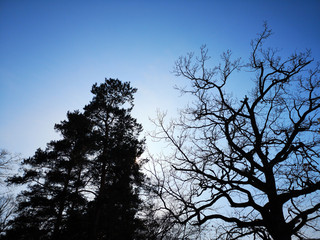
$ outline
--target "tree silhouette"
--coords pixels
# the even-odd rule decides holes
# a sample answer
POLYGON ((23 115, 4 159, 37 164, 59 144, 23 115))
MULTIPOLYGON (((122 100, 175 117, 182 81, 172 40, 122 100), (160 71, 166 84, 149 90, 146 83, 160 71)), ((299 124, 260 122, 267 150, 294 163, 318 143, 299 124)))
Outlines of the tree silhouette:
POLYGON ((84 109, 84 114, 77 111, 67 114, 67 120, 55 125, 55 129, 61 133, 62 139, 57 141, 51 141, 45 150, 38 149, 33 157, 26 159, 22 162, 23 174, 11 177, 7 180, 12 184, 27 184, 27 188, 17 198, 18 206, 15 212, 15 217, 12 221, 3 239, 109 239, 146 239, 146 228, 143 220, 137 216, 142 207, 139 194, 144 178, 140 170, 141 165, 138 159, 144 149, 144 140, 139 140, 139 135, 143 128, 130 114, 133 107, 133 94, 137 91, 127 82, 123 83, 116 79, 105 79, 104 83, 92 86, 93 99, 84 109))
POLYGON ((140 203, 139 194, 139 187, 143 181, 143 175, 140 171, 140 166, 138 162, 138 157, 142 154, 144 147, 144 140, 139 140, 138 138, 142 128, 130 114, 133 107, 133 95, 137 90, 131 87, 130 83, 112 79, 106 79, 105 83, 99 85, 95 84, 92 89, 94 96, 92 100, 85 108, 84 114, 90 119, 94 126, 94 133, 97 150, 95 153, 95 160, 92 165, 90 171, 92 178, 91 184, 95 192, 95 200, 90 204, 91 223, 89 235, 89 239, 133 239, 137 229, 139 229, 140 222, 136 215, 139 209, 140 203))
POLYGON ((70 214, 75 211, 84 210, 86 199, 82 192, 86 186, 87 175, 86 164, 88 164, 87 157, 91 150, 87 135, 90 130, 91 124, 83 115, 77 112, 67 114, 68 120, 54 126, 63 136, 62 140, 50 142, 45 150, 38 149, 33 157, 24 160, 22 164, 24 167, 24 172, 22 176, 16 176, 9 178, 9 182, 13 184, 23 184, 28 183, 28 189, 23 191, 18 197, 18 207, 16 211, 17 216, 12 222, 12 227, 7 233, 8 239, 58 239, 63 229, 64 223, 70 214))
POLYGON ((251 43, 252 51, 248 64, 243 63, 240 59, 232 60, 230 50, 222 55, 222 64, 212 68, 207 68, 208 58, 206 47, 202 47, 200 57, 193 59, 193 53, 176 61, 175 70, 176 75, 189 79, 192 87, 181 90, 195 97, 195 104, 184 111, 179 121, 165 124, 164 115, 160 115, 156 123, 159 128, 155 137, 168 141, 174 149, 173 156, 160 161, 154 173, 154 191, 162 199, 163 207, 178 223, 200 225, 214 221, 217 239, 239 239, 246 236, 263 239, 288 240, 295 236, 300 240, 314 235, 314 231, 319 231, 320 203, 320 169, 319 165, 320 147, 319 123, 320 93, 319 65, 314 63, 309 51, 293 54, 285 59, 280 58, 278 50, 263 47, 264 41, 271 36, 271 30, 264 24, 264 31, 251 43), (249 77, 255 76, 255 88, 240 100, 227 93, 229 82, 235 79, 234 74, 238 71, 245 71, 249 77))
POLYGON ((13 167, 18 158, 18 156, 14 156, 5 150, 4 149, 0 149, 0 186, 2 189, 0 196, 0 234, 4 233, 8 226, 9 220, 11 217, 13 212, 14 206, 14 200, 13 195, 11 190, 6 187, 5 181, 13 167))

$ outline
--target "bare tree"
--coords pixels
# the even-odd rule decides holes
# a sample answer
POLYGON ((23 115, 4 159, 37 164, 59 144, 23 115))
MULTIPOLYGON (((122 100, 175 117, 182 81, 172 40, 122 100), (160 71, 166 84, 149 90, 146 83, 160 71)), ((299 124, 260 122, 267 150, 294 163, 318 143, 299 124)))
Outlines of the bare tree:
POLYGON ((319 165, 320 147, 319 121, 320 93, 319 64, 314 63, 309 50, 301 53, 295 53, 285 59, 281 58, 278 50, 263 47, 264 42, 272 34, 266 23, 262 32, 251 42, 252 50, 248 63, 243 63, 241 59, 232 60, 230 50, 222 54, 222 63, 214 68, 207 68, 209 58, 207 48, 202 46, 200 56, 195 59, 192 53, 180 58, 175 65, 175 74, 190 80, 191 86, 180 91, 195 97, 194 104, 183 112, 179 121, 173 121, 167 124, 164 120, 164 115, 159 115, 157 122, 156 138, 168 141, 173 150, 173 156, 164 158, 154 169, 153 176, 154 193, 162 200, 162 210, 166 210, 178 223, 200 225, 211 223, 216 229, 215 238, 220 239, 272 239, 276 240, 303 239, 314 236, 320 229, 318 220, 320 216, 320 169, 319 165), (238 71, 244 71, 248 77, 254 76, 254 90, 240 100, 227 93, 228 85, 238 71))
POLYGON ((3 149, 0 149, 0 185, 4 186, 5 184, 5 180, 10 174, 10 170, 12 170, 12 169, 14 162, 17 158, 17 156, 13 156, 7 151, 3 149))
POLYGON ((204 239, 202 229, 205 227, 201 226, 193 226, 189 224, 177 224, 176 220, 162 205, 161 199, 154 195, 155 191, 159 188, 155 186, 156 182, 161 184, 164 176, 160 173, 162 169, 154 169, 157 167, 156 160, 149 152, 148 160, 144 160, 144 172, 147 174, 144 185, 143 200, 145 205, 140 213, 140 218, 144 220, 146 228, 145 230, 150 234, 148 239, 159 240, 175 240, 182 239, 186 240, 197 239, 201 240, 204 239), (157 181, 151 180, 152 177, 158 178, 157 181), (154 175, 154 171, 158 173, 157 175, 154 175), (148 161, 151 159, 153 161, 148 161), (161 179, 159 178, 161 175, 161 179))
POLYGON ((14 207, 14 201, 12 193, 11 195, 11 190, 7 187, 5 181, 8 176, 9 176, 15 161, 16 161, 17 157, 18 156, 13 156, 5 150, 4 149, 0 149, 0 185, 1 189, 0 196, 0 234, 4 232, 6 230, 8 226, 8 222, 13 213, 14 207))

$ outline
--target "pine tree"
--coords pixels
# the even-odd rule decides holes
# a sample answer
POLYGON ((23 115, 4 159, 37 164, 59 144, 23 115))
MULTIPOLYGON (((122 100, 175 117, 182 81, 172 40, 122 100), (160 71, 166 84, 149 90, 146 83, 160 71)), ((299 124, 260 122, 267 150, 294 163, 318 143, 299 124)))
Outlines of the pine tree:
POLYGON ((56 141, 51 141, 45 150, 38 149, 34 156, 23 161, 23 174, 12 177, 8 181, 13 184, 28 184, 27 188, 17 198, 18 206, 13 219, 4 239, 91 239, 125 240, 141 239, 146 230, 143 225, 143 221, 137 216, 142 206, 139 194, 144 178, 140 170, 141 165, 138 160, 144 149, 144 139, 138 139, 143 127, 130 115, 133 107, 133 94, 137 91, 128 83, 113 79, 106 79, 104 83, 92 86, 93 99, 84 109, 84 113, 76 112, 67 114, 67 119, 54 127, 61 134, 63 139, 56 141))
POLYGON ((95 160, 90 171, 92 174, 93 184, 96 190, 96 196, 89 209, 89 218, 92 218, 89 234, 89 239, 133 239, 139 227, 140 221, 136 216, 141 202, 138 195, 139 187, 143 181, 143 176, 140 171, 140 166, 136 159, 143 153, 144 141, 138 138, 142 128, 130 114, 133 107, 133 95, 136 91, 128 82, 122 83, 121 81, 113 79, 106 79, 104 84, 99 85, 95 84, 92 89, 94 96, 92 100, 85 108, 85 114, 91 121, 95 127, 94 130, 95 139, 98 149, 95 155, 95 160))
POLYGON ((87 172, 86 165, 88 162, 86 157, 91 150, 90 145, 89 136, 91 124, 80 112, 67 113, 68 120, 54 126, 63 136, 62 140, 50 142, 45 150, 38 149, 33 157, 24 160, 22 164, 24 167, 24 172, 22 176, 14 176, 8 180, 13 184, 28 184, 28 188, 17 197, 18 207, 16 211, 16 217, 11 224, 11 228, 6 234, 8 239, 58 239, 58 237, 63 230, 64 223, 72 212, 82 210, 86 204, 86 199, 82 192, 86 185, 86 179, 87 172))

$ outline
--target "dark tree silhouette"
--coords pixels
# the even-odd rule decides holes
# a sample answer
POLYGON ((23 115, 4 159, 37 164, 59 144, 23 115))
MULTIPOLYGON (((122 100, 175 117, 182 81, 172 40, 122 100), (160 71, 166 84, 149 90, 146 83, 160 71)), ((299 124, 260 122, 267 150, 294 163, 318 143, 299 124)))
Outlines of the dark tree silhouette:
MULTIPOLYGON (((174 149, 173 157, 160 161, 154 172, 154 186, 155 192, 163 202, 163 208, 179 223, 200 225, 214 221, 217 239, 239 239, 246 236, 263 239, 288 240, 293 237, 304 239, 312 237, 320 228, 318 220, 320 216, 320 169, 319 165, 320 145, 319 123, 320 95, 319 65, 314 63, 309 51, 293 54, 285 59, 280 58, 278 50, 263 47, 264 41, 272 35, 266 24, 262 33, 251 43, 252 49, 251 56, 248 64, 243 64, 241 60, 232 60, 230 50, 222 55, 222 64, 212 68, 207 68, 208 58, 206 47, 202 47, 200 57, 193 59, 193 53, 176 61, 175 70, 176 75, 189 79, 191 83, 190 87, 181 90, 195 97, 194 106, 187 108, 178 122, 165 123, 164 116, 160 114, 156 123, 159 128, 156 137, 168 141, 174 149), (235 71, 245 71, 250 78, 255 77, 255 88, 240 100, 227 93, 228 85, 234 78, 235 71)), ((241 87, 241 79, 237 84, 241 87)))
POLYGON ((139 194, 144 178, 140 170, 141 164, 138 159, 144 149, 144 139, 139 140, 139 135, 143 128, 130 114, 133 107, 133 94, 137 91, 127 82, 123 83, 114 79, 106 79, 104 83, 92 86, 93 99, 84 109, 84 113, 76 112, 67 114, 67 119, 54 127, 62 136, 61 140, 50 142, 45 150, 38 149, 34 156, 23 161, 23 174, 12 177, 7 180, 12 184, 28 184, 27 188, 17 198, 18 206, 15 212, 15 218, 11 221, 11 225, 3 239, 91 239, 118 239, 128 240, 137 239, 152 239, 147 232, 146 221, 137 216, 143 206, 139 194))
POLYGON ((144 145, 144 140, 139 140, 138 138, 142 128, 130 114, 133 107, 133 95, 137 90, 131 87, 130 83, 112 79, 106 79, 105 83, 99 85, 95 84, 92 89, 94 96, 92 100, 85 108, 85 115, 90 119, 94 126, 95 141, 97 145, 97 150, 95 154, 95 160, 90 171, 92 175, 92 179, 91 183, 95 193, 95 198, 90 207, 91 221, 92 225, 90 226, 89 239, 134 239, 135 235, 140 227, 141 222, 136 216, 141 203, 138 193, 143 180, 143 175, 140 171, 140 166, 138 162, 138 157, 143 153, 144 145))
POLYGON ((16 212, 16 218, 11 222, 12 227, 7 233, 7 238, 12 239, 60 239, 65 223, 69 215, 76 211, 81 211, 85 208, 86 199, 82 192, 86 188, 88 156, 91 150, 88 132, 90 132, 91 124, 80 112, 67 113, 68 120, 54 126, 63 136, 62 140, 50 142, 45 150, 38 149, 33 157, 24 160, 22 164, 24 167, 24 172, 22 176, 16 176, 9 178, 9 182, 13 184, 28 184, 28 189, 23 191, 17 198, 18 204, 16 212))

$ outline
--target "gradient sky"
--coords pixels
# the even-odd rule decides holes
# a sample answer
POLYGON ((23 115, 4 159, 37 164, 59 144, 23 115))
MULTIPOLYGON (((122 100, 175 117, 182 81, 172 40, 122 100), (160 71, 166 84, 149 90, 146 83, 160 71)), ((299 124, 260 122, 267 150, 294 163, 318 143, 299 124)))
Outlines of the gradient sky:
MULTIPOLYGON (((252 0, 222 1, 189 0, 107 1, 70 1, 0 0, 0 147, 14 153, 21 153, 23 157, 31 156, 38 147, 45 147, 46 143, 58 137, 53 128, 54 124, 64 120, 67 112, 82 108, 91 98, 90 88, 96 82, 103 82, 105 78, 117 78, 123 81, 130 81, 138 90, 136 97, 134 115, 147 131, 154 129, 148 119, 156 117, 156 109, 167 110, 169 115, 174 115, 177 108, 182 108, 188 99, 179 97, 179 92, 173 89, 173 85, 184 85, 182 79, 177 79, 171 72, 175 61, 180 56, 192 51, 197 52, 202 44, 207 44, 210 56, 217 57, 225 50, 231 49, 236 57, 248 58, 250 50, 250 42, 262 28, 263 21, 267 21, 274 33, 267 45, 282 49, 284 54, 311 48, 314 58, 320 61, 320 0, 297 1, 293 0, 273 1, 252 0)), ((240 78, 233 85, 232 91, 249 91, 252 85, 250 79, 240 78)))

